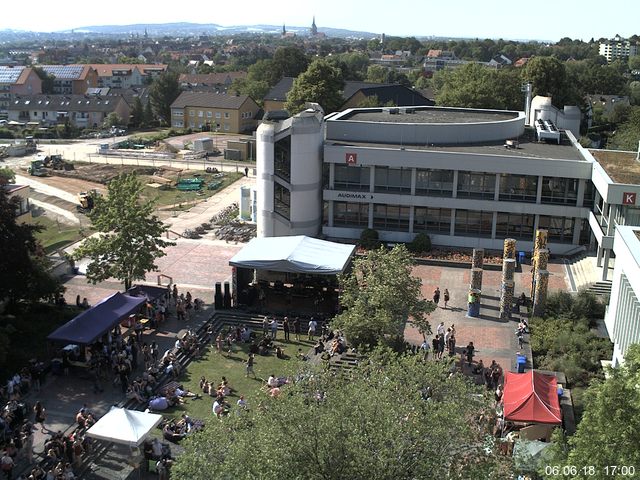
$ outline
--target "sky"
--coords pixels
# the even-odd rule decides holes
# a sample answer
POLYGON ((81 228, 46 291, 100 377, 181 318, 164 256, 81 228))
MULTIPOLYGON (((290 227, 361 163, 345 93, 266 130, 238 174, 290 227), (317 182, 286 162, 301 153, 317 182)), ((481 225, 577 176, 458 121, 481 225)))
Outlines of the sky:
POLYGON ((0 29, 27 30, 49 32, 95 25, 123 25, 141 23, 165 23, 176 22, 215 23, 223 26, 264 24, 310 27, 313 15, 320 30, 324 27, 340 28, 399 36, 529 39, 555 42, 564 37, 588 41, 592 38, 611 38, 616 34, 626 37, 640 33, 640 2, 636 0, 619 0, 613 4, 616 8, 607 8, 606 2, 591 0, 532 1, 510 0, 323 0, 312 2, 301 0, 243 0, 239 3, 190 0, 181 9, 179 2, 112 0, 97 3, 86 0, 66 0, 59 2, 48 0, 32 0, 26 4, 9 0, 0 17, 0 29), (21 5, 26 5, 27 11, 22 11, 21 5))

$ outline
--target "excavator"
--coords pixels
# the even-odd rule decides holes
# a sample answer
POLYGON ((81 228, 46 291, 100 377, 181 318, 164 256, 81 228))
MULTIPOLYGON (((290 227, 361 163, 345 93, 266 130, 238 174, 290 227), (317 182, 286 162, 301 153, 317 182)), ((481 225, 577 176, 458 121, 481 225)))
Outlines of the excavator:
POLYGON ((100 194, 95 189, 85 192, 80 192, 77 197, 79 203, 76 207, 79 213, 89 213, 93 209, 95 198, 100 194))

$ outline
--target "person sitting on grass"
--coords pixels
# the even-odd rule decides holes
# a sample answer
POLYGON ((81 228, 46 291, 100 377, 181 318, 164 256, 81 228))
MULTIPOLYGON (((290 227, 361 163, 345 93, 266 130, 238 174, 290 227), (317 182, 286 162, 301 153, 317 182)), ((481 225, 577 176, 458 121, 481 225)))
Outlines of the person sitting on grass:
POLYGON ((306 361, 308 360, 308 358, 303 352, 301 348, 299 348, 296 356, 299 360, 306 361))
POLYGON ((276 346, 276 357, 279 359, 283 359, 283 360, 288 358, 284 352, 284 351, 280 346, 276 346))
POLYGON ((221 418, 228 413, 228 404, 224 401, 224 397, 219 394, 213 404, 212 411, 218 418, 221 418))
POLYGON ((321 339, 318 339, 317 343, 314 346, 314 353, 317 355, 321 353, 325 350, 324 344, 321 339))

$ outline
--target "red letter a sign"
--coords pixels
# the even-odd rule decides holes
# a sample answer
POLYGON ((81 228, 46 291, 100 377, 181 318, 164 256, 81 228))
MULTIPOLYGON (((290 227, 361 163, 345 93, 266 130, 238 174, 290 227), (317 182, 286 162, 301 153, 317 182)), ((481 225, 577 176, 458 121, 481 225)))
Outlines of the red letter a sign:
POLYGON ((357 163, 357 154, 355 153, 346 153, 345 155, 346 163, 349 165, 356 165, 357 163))

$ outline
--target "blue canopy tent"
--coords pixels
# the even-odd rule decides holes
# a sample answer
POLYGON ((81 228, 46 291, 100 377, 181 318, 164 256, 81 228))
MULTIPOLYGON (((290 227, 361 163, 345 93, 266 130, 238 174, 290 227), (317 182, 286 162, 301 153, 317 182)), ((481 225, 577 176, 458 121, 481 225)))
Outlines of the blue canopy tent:
POLYGON ((152 302, 161 297, 167 293, 167 288, 149 285, 136 285, 127 290, 126 294, 130 296, 137 297, 144 297, 148 300, 152 302))
POLYGON ((56 330, 47 337, 52 342, 64 342, 72 344, 83 345, 92 343, 118 324, 121 319, 136 311, 140 305, 146 302, 146 297, 134 297, 118 292, 104 299, 88 310, 83 312, 56 330))

